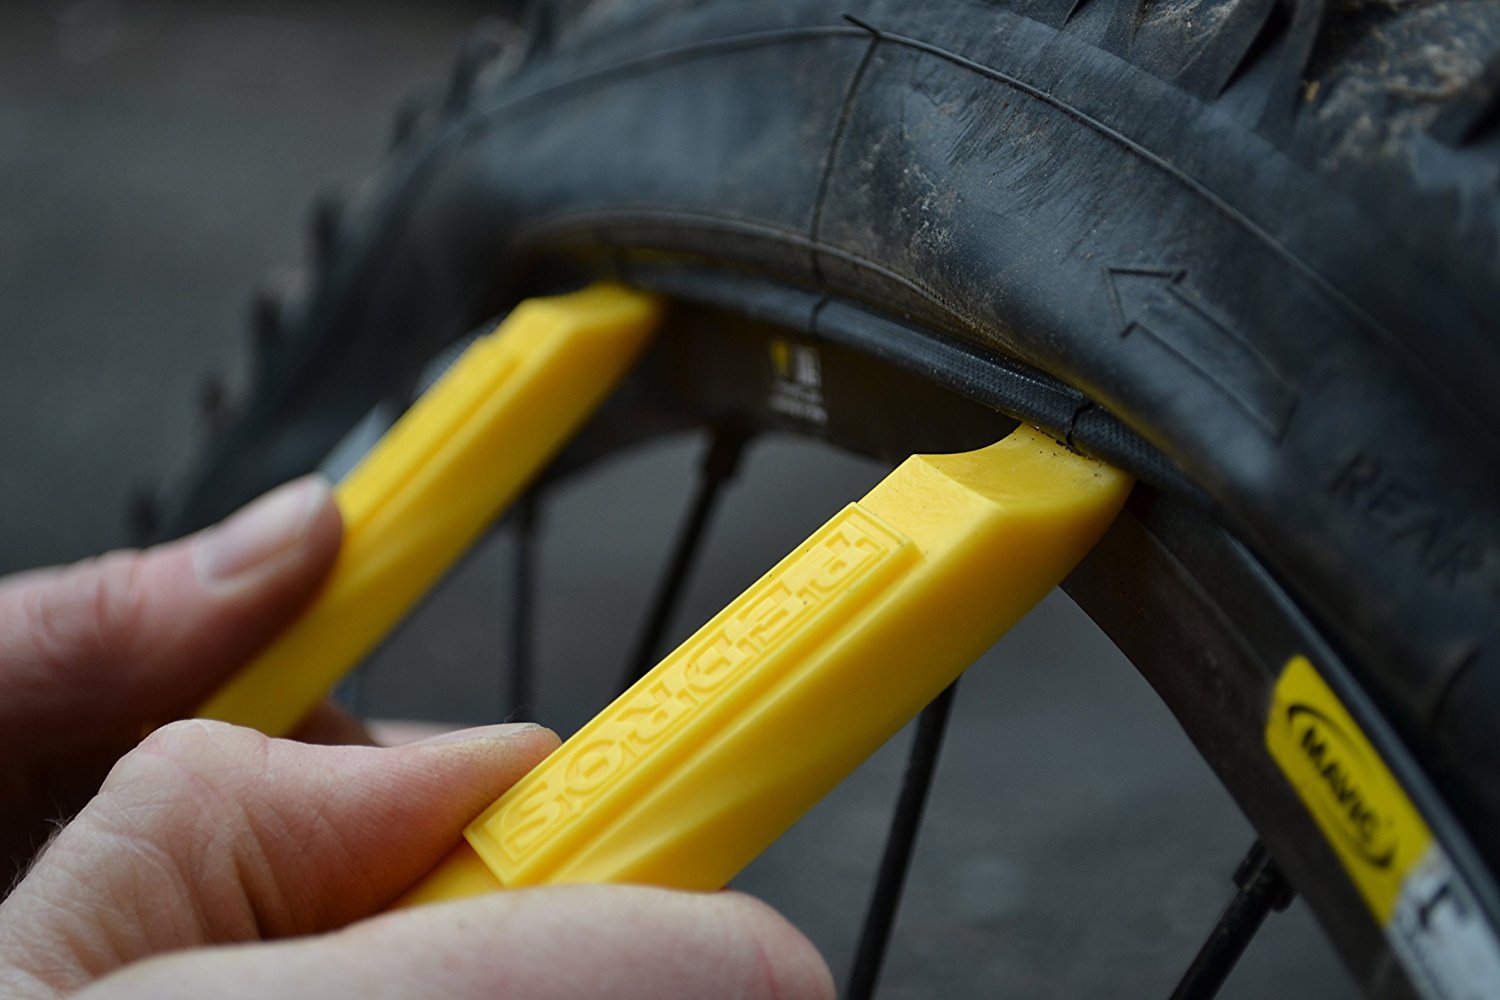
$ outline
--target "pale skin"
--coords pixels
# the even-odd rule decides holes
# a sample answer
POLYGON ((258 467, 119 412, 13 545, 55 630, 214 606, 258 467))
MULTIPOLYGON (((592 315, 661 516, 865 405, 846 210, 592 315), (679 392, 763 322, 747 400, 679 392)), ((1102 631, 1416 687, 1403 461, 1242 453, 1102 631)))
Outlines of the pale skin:
MULTIPOLYGON (((523 890, 387 913, 386 907, 444 856, 464 823, 556 746, 556 736, 537 726, 493 726, 388 748, 274 740, 238 727, 202 721, 172 722, 135 743, 155 723, 185 715, 287 621, 315 590, 337 552, 342 527, 325 485, 309 480, 283 488, 217 528, 166 546, 0 580, 0 855, 31 868, 0 906, 0 996, 21 998, 305 997, 326 1000, 380 997, 832 998, 832 977, 810 942, 770 908, 742 894, 675 892, 639 886, 578 886, 523 890), (78 811, 34 860, 58 818, 78 811)), ((330 709, 322 709, 298 733, 308 742, 351 742, 360 731, 330 709)))

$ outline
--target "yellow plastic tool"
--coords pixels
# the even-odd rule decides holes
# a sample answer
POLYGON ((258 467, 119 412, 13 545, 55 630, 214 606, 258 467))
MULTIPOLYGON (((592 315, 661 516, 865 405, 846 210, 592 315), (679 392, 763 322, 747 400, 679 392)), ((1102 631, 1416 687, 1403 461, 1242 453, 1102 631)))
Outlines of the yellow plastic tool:
POLYGON ((614 284, 600 284, 569 295, 524 301, 492 334, 480 338, 382 439, 335 492, 346 528, 341 549, 327 582, 306 613, 198 711, 200 716, 247 725, 276 736, 286 733, 384 636, 473 542, 605 397, 647 343, 658 322, 661 307, 653 297, 614 284))
POLYGON ((400 902, 401 906, 509 887, 576 882, 638 882, 698 890, 719 888, 936 695, 1066 575, 1109 526, 1131 487, 1128 475, 1069 451, 1041 433, 1024 426, 993 446, 971 453, 911 457, 859 502, 846 507, 473 821, 450 858, 400 902))

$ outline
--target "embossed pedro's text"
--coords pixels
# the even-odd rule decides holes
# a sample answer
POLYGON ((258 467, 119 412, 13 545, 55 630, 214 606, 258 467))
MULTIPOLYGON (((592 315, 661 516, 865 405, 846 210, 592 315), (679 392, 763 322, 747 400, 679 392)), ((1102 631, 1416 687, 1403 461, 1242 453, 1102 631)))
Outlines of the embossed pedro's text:
POLYGON ((835 613, 840 598, 883 568, 890 570, 906 539, 853 504, 841 512, 602 713, 516 790, 520 797, 500 810, 498 830, 490 828, 506 858, 517 863, 539 846, 563 834, 587 804, 602 797, 641 757, 659 750, 701 715, 711 699, 725 699, 750 683, 799 630, 810 630, 835 613))

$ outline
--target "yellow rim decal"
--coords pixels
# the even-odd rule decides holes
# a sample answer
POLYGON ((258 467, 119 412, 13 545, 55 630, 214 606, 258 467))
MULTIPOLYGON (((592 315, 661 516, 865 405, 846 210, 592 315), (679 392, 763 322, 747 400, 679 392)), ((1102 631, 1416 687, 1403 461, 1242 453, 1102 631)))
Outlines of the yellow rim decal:
POLYGON ((1404 879, 1433 842, 1430 830, 1362 731, 1305 657, 1295 657, 1288 664, 1276 686, 1265 735, 1269 750, 1322 830, 1379 922, 1384 924, 1390 919, 1404 879))
POLYGON ((1394 775, 1341 702, 1305 657, 1291 659, 1276 684, 1265 733, 1268 749, 1322 831, 1380 925, 1418 994, 1427 999, 1500 997, 1500 944, 1469 888, 1394 775))

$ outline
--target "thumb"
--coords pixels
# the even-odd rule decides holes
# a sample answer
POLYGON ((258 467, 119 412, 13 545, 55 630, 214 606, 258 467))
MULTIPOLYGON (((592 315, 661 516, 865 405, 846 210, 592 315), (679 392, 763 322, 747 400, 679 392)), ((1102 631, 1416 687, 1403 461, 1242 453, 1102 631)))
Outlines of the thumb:
POLYGON ((65 568, 34 571, 0 580, 0 759, 0 828, 23 839, 32 839, 39 802, 49 804, 48 812, 76 808, 94 791, 108 766, 138 740, 145 724, 186 715, 284 625, 311 596, 335 560, 342 533, 341 520, 326 483, 310 476, 274 490, 221 524, 193 536, 148 550, 118 552, 65 568))
POLYGON ((8 695, 0 709, 0 729, 7 743, 47 753, 56 745, 74 745, 80 734, 117 729, 123 722, 135 737, 142 722, 173 717, 189 711, 272 636, 312 594, 332 564, 341 539, 341 521, 327 484, 310 476, 276 489, 223 522, 197 535, 145 551, 121 551, 69 567, 22 574, 0 582, 0 668, 8 695))
POLYGON ((8 965, 65 993, 122 965, 156 954, 197 946, 308 934, 339 927, 388 905, 453 848, 462 827, 558 744, 553 733, 533 725, 494 726, 395 748, 308 746, 221 723, 193 719, 160 728, 120 761, 94 800, 66 827, 0 909, 0 973, 8 965))

